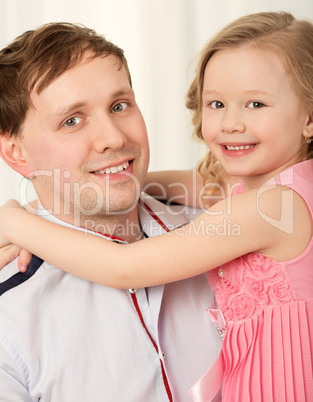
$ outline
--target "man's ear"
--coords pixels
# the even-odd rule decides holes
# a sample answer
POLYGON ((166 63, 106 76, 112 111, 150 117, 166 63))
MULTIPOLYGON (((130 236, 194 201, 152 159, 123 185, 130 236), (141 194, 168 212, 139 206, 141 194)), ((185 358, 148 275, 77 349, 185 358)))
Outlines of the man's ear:
POLYGON ((13 169, 19 173, 24 176, 29 176, 31 171, 24 156, 20 145, 17 137, 8 135, 10 133, 0 133, 0 155, 3 160, 7 164, 13 169))

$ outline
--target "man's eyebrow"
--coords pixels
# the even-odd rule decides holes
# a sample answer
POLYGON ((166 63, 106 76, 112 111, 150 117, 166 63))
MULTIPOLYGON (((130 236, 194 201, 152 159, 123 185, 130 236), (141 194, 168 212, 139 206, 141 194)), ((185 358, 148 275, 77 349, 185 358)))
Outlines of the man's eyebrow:
POLYGON ((117 98, 121 96, 134 95, 134 92, 132 88, 130 88, 126 87, 128 88, 123 88, 111 94, 112 98, 117 98))
MULTIPOLYGON (((66 115, 70 114, 78 109, 82 108, 82 107, 86 106, 86 102, 77 102, 75 103, 67 106, 61 107, 57 109, 53 116, 53 118, 57 118, 66 115)), ((132 88, 123 88, 121 89, 116 91, 111 94, 111 99, 115 99, 122 96, 133 96, 134 92, 132 88)))
POLYGON ((55 117, 59 117, 70 114, 70 113, 75 111, 80 108, 85 106, 87 104, 83 102, 77 102, 68 106, 62 107, 56 110, 56 111, 53 116, 53 118, 55 117))

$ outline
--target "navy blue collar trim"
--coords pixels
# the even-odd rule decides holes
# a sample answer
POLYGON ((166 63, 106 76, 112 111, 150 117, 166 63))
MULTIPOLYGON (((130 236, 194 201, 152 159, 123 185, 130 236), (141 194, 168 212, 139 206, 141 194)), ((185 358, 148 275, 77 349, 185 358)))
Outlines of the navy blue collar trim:
POLYGON ((34 255, 29 265, 27 272, 23 273, 19 272, 14 275, 1 284, 0 282, 0 296, 6 292, 7 291, 21 284, 29 279, 35 274, 42 264, 43 260, 34 255))

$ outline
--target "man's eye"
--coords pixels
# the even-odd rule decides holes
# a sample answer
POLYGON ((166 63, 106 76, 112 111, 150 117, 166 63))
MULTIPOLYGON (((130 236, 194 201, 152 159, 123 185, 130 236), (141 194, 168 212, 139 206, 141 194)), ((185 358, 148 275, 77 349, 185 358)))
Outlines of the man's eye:
POLYGON ((218 101, 214 101, 210 103, 210 105, 212 108, 219 109, 224 108, 224 104, 222 102, 218 101))
POLYGON ((81 122, 82 119, 78 117, 72 117, 68 119, 67 119, 64 124, 64 125, 68 127, 72 127, 81 122))
POLYGON ((112 109, 112 112, 115 113, 124 111, 128 106, 129 105, 125 102, 121 102, 116 104, 115 104, 112 109))
POLYGON ((265 104, 261 102, 255 101, 251 102, 246 106, 249 108, 261 108, 265 106, 265 104))

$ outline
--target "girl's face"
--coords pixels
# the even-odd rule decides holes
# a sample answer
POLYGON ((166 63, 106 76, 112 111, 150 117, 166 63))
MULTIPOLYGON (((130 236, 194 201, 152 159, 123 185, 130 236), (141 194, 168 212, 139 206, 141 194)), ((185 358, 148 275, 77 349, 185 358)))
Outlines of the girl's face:
POLYGON ((213 55, 206 66, 204 78, 203 95, 202 132, 208 147, 227 172, 231 175, 243 177, 247 187, 251 188, 259 185, 286 168, 302 160, 307 146, 304 141, 303 135, 309 128, 312 123, 308 109, 294 91, 290 80, 279 57, 272 51, 243 46, 220 51, 213 55))

